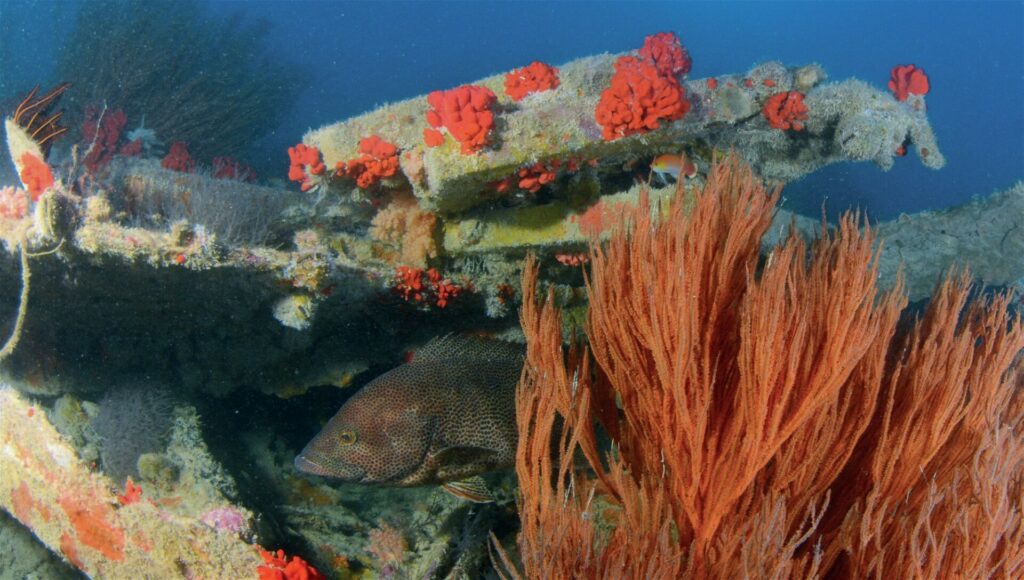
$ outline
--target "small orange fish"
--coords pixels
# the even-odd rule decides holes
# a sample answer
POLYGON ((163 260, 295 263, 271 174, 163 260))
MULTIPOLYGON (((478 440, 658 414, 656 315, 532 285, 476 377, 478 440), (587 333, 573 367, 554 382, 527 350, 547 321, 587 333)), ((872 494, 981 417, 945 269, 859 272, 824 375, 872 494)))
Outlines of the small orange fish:
POLYGON ((655 158, 651 164, 651 169, 652 175, 657 175, 660 180, 664 183, 668 183, 667 176, 671 176, 677 181, 681 175, 687 178, 693 178, 696 174, 696 167, 694 163, 687 158, 685 154, 663 154, 655 158))

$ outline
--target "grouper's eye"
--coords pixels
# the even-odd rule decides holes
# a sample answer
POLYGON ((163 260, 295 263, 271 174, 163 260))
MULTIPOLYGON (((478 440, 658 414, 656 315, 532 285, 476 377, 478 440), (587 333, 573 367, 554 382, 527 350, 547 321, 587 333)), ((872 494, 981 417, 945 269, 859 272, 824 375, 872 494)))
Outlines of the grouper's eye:
POLYGON ((343 430, 338 433, 338 442, 344 446, 348 446, 354 444, 357 440, 357 436, 354 430, 343 430))

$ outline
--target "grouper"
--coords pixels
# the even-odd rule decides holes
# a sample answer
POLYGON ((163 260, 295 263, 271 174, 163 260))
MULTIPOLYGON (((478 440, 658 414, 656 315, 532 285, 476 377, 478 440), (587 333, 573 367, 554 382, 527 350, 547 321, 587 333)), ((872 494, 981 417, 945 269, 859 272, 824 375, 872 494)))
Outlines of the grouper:
POLYGON ((432 340, 414 354, 412 360, 375 378, 350 398, 294 460, 297 471, 351 482, 397 486, 440 485, 454 495, 474 501, 490 500, 478 475, 512 467, 516 453, 515 390, 525 358, 523 346, 492 340, 451 335, 432 340))

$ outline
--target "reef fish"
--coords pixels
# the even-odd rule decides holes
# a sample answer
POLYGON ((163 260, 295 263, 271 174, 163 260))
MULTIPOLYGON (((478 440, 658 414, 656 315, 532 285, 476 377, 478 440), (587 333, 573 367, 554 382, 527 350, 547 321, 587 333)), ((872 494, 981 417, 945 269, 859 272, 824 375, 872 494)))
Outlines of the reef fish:
POLYGON ((525 358, 523 346, 499 341, 449 335, 433 340, 415 353, 410 361, 372 380, 348 400, 293 461, 298 471, 352 482, 398 486, 443 485, 448 492, 473 501, 488 501, 479 486, 479 474, 513 467, 516 451, 515 390, 525 358))
POLYGON ((695 176, 697 171, 694 163, 687 158, 685 154, 663 154, 655 158, 651 164, 651 172, 659 177, 662 182, 667 182, 666 176, 671 176, 678 181, 681 175, 687 178, 691 178, 695 176))

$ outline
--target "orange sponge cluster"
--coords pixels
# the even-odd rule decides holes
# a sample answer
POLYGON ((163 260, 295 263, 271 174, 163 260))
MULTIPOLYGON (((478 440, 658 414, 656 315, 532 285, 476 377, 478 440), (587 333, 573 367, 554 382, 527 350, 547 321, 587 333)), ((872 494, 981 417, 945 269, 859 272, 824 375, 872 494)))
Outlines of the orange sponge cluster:
POLYGON ((326 577, 310 564, 298 556, 289 557, 280 549, 275 552, 271 552, 261 549, 260 554, 265 563, 257 567, 258 580, 324 580, 326 577))
POLYGON ((928 77, 922 69, 912 64, 895 66, 891 71, 891 75, 888 87, 898 101, 906 101, 910 94, 922 96, 928 93, 930 89, 930 85, 928 77))
POLYGON ((481 86, 465 85, 454 89, 430 92, 427 99, 431 109, 427 111, 426 118, 431 128, 424 129, 424 139, 427 146, 434 147, 443 143, 444 138, 439 129, 443 128, 461 144, 461 153, 466 154, 475 154, 487 145, 489 135, 494 126, 494 117, 492 109, 497 97, 490 89, 481 86))

